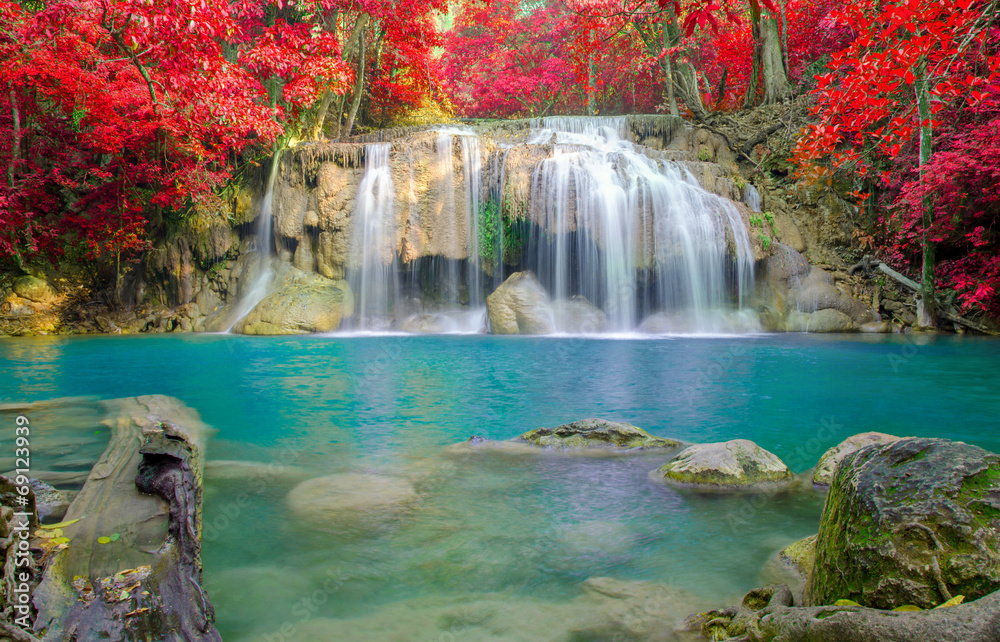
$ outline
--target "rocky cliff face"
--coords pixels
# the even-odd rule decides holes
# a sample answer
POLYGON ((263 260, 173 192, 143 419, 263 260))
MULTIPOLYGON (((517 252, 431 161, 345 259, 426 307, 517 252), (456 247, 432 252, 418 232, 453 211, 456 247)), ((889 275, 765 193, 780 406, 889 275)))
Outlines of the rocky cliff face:
MULTIPOLYGON (((839 243, 844 235, 844 207, 825 207, 822 193, 803 201, 791 199, 764 180, 759 194, 742 175, 724 136, 667 116, 631 116, 599 121, 611 137, 633 142, 647 163, 704 189, 686 194, 677 212, 707 207, 710 231, 703 221, 664 233, 664 217, 636 186, 646 180, 630 160, 610 151, 605 157, 618 181, 635 213, 624 238, 597 217, 580 174, 565 158, 586 147, 572 145, 573 127, 553 132, 543 122, 511 121, 471 127, 379 132, 371 141, 298 145, 281 155, 272 197, 273 234, 269 249, 279 263, 277 273, 293 268, 297 284, 309 273, 330 281, 362 306, 370 303, 360 273, 373 264, 397 295, 380 313, 394 316, 396 327, 403 327, 406 315, 426 313, 430 304, 452 308, 485 305, 486 297, 511 274, 532 269, 553 302, 576 298, 607 313, 607 327, 620 329, 623 322, 615 307, 636 306, 630 328, 670 307, 681 310, 698 302, 690 292, 673 297, 668 276, 676 269, 702 269, 706 261, 721 261, 718 274, 707 279, 717 293, 739 290, 741 260, 758 273, 757 290, 738 293, 744 307, 762 310, 765 330, 855 331, 878 319, 876 313, 853 297, 860 292, 839 277, 847 268, 824 239, 833 233, 839 243), (388 150, 387 181, 375 186, 364 183, 374 144, 388 150), (779 267, 788 251, 823 261, 833 274, 808 265, 792 276, 779 267), (566 276, 555 275, 551 263, 557 236, 571 239, 562 259, 578 271, 566 276), (714 259, 705 259, 697 246, 713 236, 723 244, 714 259), (360 233, 375 209, 380 219, 376 235, 360 233), (578 267, 587 261, 600 266, 601 274, 584 273, 578 267), (624 268, 614 273, 606 265, 624 256, 624 268), (578 282, 604 278, 587 292, 578 282), (633 282, 621 286, 621 274, 635 275, 633 282), (613 294, 616 287, 632 291, 613 294)), ((107 314, 79 321, 105 331, 220 330, 256 281, 261 263, 255 236, 265 195, 263 185, 235 192, 230 212, 201 218, 167 234, 126 281, 122 298, 133 316, 107 314)), ((18 294, 7 295, 11 309, 20 310, 18 294)), ((438 327, 438 324, 410 324, 405 327, 438 327)), ((333 317, 321 315, 324 330, 333 317)))

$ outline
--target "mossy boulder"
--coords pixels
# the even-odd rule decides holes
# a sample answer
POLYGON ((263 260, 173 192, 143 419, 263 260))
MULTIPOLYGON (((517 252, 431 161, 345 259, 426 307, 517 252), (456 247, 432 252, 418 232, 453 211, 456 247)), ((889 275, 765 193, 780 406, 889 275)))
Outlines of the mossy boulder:
POLYGON ((864 447, 875 444, 884 444, 896 442, 901 438, 878 432, 867 432, 851 436, 839 444, 827 450, 820 458, 813 472, 813 483, 820 486, 828 486, 831 482, 837 466, 848 455, 864 447))
POLYGON ((793 475, 785 464, 775 455, 765 450, 749 440, 738 439, 725 442, 693 445, 687 447, 656 472, 668 483, 697 487, 738 488, 790 483, 793 475))
POLYGON ((677 449, 683 444, 675 440, 653 436, 644 430, 628 423, 614 422, 601 419, 586 419, 550 428, 540 428, 526 432, 515 439, 535 446, 568 449, 610 448, 617 449, 677 449))
POLYGON ((830 487, 816 545, 816 561, 805 595, 808 604, 821 605, 847 598, 867 607, 890 609, 909 604, 929 608, 962 594, 969 601, 1000 589, 1000 456, 974 446, 942 439, 906 438, 889 444, 868 446, 848 455, 837 468, 830 487))
POLYGON ((51 303, 59 296, 48 282, 40 278, 34 276, 26 275, 16 279, 13 284, 13 290, 16 295, 20 297, 38 303, 51 303))

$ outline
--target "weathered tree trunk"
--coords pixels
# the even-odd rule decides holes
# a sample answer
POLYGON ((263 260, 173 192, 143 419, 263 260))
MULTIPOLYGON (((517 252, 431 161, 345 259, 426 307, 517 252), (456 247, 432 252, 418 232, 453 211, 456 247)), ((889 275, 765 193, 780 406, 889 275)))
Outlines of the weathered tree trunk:
POLYGON ((764 104, 775 104, 784 102, 791 98, 793 90, 787 75, 778 21, 768 11, 762 11, 759 31, 761 43, 760 49, 761 63, 764 85, 764 104))
MULTIPOLYGON (((937 327, 934 278, 935 247, 931 237, 931 227, 933 223, 932 204, 929 197, 925 196, 922 203, 922 262, 921 295, 917 301, 917 324, 922 327, 933 328, 937 327)), ((932 156, 932 129, 926 65, 922 65, 919 78, 915 85, 916 96, 920 126, 919 170, 921 183, 923 183, 926 170, 932 156)))
MULTIPOLYGON (((669 112, 671 116, 678 117, 679 113, 674 87, 673 78, 673 69, 672 56, 668 54, 664 56, 661 60, 664 72, 664 90, 666 93, 666 101, 669 108, 669 112)), ((664 23, 661 29, 661 45, 665 50, 668 46, 669 42, 667 34, 666 24, 664 23)))
POLYGON ((201 584, 201 463, 199 450, 206 430, 194 412, 173 399, 156 395, 106 402, 109 411, 104 423, 112 429, 112 439, 66 514, 66 520, 79 520, 63 529, 72 544, 49 561, 32 599, 38 614, 33 628, 45 641, 105 639, 118 640, 221 641, 214 624, 214 611, 201 584))
MULTIPOLYGON (((691 63, 676 63, 672 65, 673 71, 672 77, 676 95, 680 97, 696 119, 703 120, 707 113, 702 100, 697 77, 697 71, 691 63)), ((671 48, 681 41, 681 33, 671 9, 664 24, 664 29, 668 35, 668 43, 671 48)))
POLYGON ((359 109, 363 92, 365 73, 366 54, 365 49, 365 37, 364 32, 361 32, 359 42, 359 61, 351 107, 343 134, 350 137, 353 128, 358 109, 359 109))
MULTIPOLYGON (((335 140, 340 137, 346 92, 338 95, 333 92, 327 91, 323 95, 315 107, 310 121, 304 128, 304 132, 309 140, 320 140, 331 107, 335 101, 337 106, 336 115, 336 125, 334 135, 335 140)), ((342 49, 342 57, 346 61, 353 57, 354 51, 360 40, 363 48, 363 33, 368 24, 369 16, 363 13, 359 15, 342 49)), ((333 20, 335 23, 337 14, 335 12, 333 20)))
POLYGON ((755 103, 760 73, 761 59, 761 40, 760 29, 761 9, 758 0, 750 0, 752 48, 751 73, 746 93, 744 97, 744 108, 751 108, 755 103))

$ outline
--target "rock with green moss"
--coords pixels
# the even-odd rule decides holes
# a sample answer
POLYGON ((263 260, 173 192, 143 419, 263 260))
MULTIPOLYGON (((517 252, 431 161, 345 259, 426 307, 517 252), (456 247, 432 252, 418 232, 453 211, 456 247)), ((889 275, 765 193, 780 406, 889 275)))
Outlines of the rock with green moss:
POLYGON ((726 442, 690 445, 656 472, 667 482, 680 485, 710 488, 741 488, 791 483, 793 476, 787 466, 776 456, 748 440, 739 439, 726 442))
POLYGON ((888 609, 910 604, 929 609, 960 594, 970 601, 1000 588, 1000 456, 974 446, 942 439, 907 438, 885 445, 871 445, 848 455, 837 468, 830 487, 816 545, 816 560, 805 595, 807 602, 818 606, 846 598, 868 607, 888 609))
POLYGON ((34 276, 26 275, 18 278, 14 281, 13 286, 14 293, 23 298, 38 303, 51 303, 59 296, 48 282, 40 278, 34 276))
POLYGON ((540 428, 526 432, 514 440, 536 446, 566 449, 583 449, 600 448, 623 449, 677 449, 683 444, 675 440, 653 436, 644 430, 628 423, 614 422, 601 419, 586 419, 550 428, 540 428))
POLYGON ((804 577, 808 577, 813 567, 815 560, 815 550, 817 535, 813 535, 792 543, 780 551, 780 559, 791 566, 804 577))
POLYGON ((885 444, 899 441, 899 437, 878 432, 867 432, 851 436, 836 446, 829 449, 821 456, 813 473, 813 483, 820 486, 829 486, 837 466, 848 455, 866 446, 877 444, 885 444))

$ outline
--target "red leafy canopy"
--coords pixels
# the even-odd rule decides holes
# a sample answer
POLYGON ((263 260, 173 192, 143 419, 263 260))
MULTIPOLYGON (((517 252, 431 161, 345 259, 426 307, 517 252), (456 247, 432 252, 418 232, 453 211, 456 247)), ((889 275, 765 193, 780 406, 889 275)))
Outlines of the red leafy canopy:
POLYGON ((178 214, 191 207, 218 208, 214 191, 229 178, 234 155, 252 144, 268 146, 283 133, 282 118, 293 118, 324 90, 343 88, 351 74, 339 59, 336 40, 305 24, 276 20, 266 25, 267 4, 236 3, 231 7, 225 0, 56 0, 33 12, 10 0, 0 0, 0 77, 9 90, 0 107, 0 126, 15 135, 0 140, 0 158, 8 174, 0 198, 0 256, 29 258, 38 251, 53 258, 66 253, 86 259, 103 259, 142 248, 147 219, 152 209, 178 214), (272 107, 263 81, 283 84, 283 99, 272 107))
POLYGON ((858 37, 832 59, 829 72, 817 77, 815 123, 807 127, 794 152, 802 176, 812 178, 829 177, 832 170, 849 170, 885 192, 881 199, 889 215, 876 222, 886 256, 902 265, 918 263, 925 237, 937 246, 941 265, 939 286, 956 289, 965 307, 976 305, 995 314, 1000 312, 1000 269, 997 265, 997 203, 994 194, 999 160, 996 112, 1000 107, 1000 38, 988 1, 962 0, 946 3, 935 0, 897 0, 893 2, 857 0, 840 9, 835 18, 858 37), (923 124, 934 130, 936 151, 927 165, 917 172, 917 135, 923 124), (917 114, 916 93, 926 77, 932 119, 922 124, 917 114), (926 200, 933 208, 933 221, 927 230, 922 222, 926 200))

